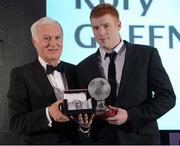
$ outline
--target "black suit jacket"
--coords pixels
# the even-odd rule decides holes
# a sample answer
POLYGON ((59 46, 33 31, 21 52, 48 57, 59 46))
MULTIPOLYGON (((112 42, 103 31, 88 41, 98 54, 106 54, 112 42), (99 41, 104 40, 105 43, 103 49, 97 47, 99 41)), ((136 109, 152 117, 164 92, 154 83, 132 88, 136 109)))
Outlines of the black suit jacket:
MULTIPOLYGON (((77 124, 72 121, 63 123, 58 123, 53 121, 53 126, 48 128, 48 123, 45 111, 45 108, 55 102, 56 100, 55 94, 51 85, 43 68, 37 59, 35 62, 25 65, 21 67, 14 68, 11 72, 10 79, 10 85, 9 90, 7 95, 8 99, 9 106, 10 124, 10 128, 14 131, 19 133, 22 135, 20 144, 76 144, 78 140, 77 135, 77 124)), ((63 64, 65 74, 69 89, 73 89, 78 88, 78 84, 76 74, 75 66, 64 62, 62 62, 63 64)))
MULTIPOLYGON (((157 49, 148 46, 131 44, 125 41, 126 51, 124 66, 123 68, 121 81, 118 94, 116 98, 116 106, 127 110, 128 114, 128 121, 122 125, 119 126, 108 124, 105 120, 95 119, 92 126, 91 137, 94 141, 94 143, 101 144, 160 144, 160 138, 159 134, 158 127, 156 120, 163 115, 172 108, 175 104, 175 95, 171 84, 168 76, 163 66, 159 55, 157 49)), ((102 72, 99 67, 99 55, 98 50, 97 52, 88 57, 84 60, 78 64, 78 70, 79 80, 81 88, 86 88, 91 80, 97 77, 103 77, 102 72)))

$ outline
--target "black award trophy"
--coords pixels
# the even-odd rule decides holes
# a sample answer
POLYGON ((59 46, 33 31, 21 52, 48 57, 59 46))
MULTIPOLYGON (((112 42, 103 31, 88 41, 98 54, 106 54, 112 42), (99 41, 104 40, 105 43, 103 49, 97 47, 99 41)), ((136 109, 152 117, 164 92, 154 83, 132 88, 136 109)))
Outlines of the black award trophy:
POLYGON ((111 88, 108 82, 103 78, 97 78, 93 79, 89 84, 88 87, 88 91, 91 97, 95 99, 97 101, 95 117, 106 118, 106 117, 110 117, 116 115, 117 112, 113 110, 110 110, 105 104, 105 99, 109 96, 111 89, 111 88))

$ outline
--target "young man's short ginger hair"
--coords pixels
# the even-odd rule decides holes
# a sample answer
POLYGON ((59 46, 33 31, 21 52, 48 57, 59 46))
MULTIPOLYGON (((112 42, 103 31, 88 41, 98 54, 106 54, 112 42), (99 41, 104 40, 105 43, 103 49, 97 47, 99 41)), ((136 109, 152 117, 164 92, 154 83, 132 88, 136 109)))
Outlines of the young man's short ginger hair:
POLYGON ((103 16, 107 14, 109 14, 113 16, 119 20, 119 14, 115 7, 114 7, 110 4, 106 3, 102 3, 100 4, 93 8, 93 9, 90 14, 90 19, 95 18, 97 18, 103 16))

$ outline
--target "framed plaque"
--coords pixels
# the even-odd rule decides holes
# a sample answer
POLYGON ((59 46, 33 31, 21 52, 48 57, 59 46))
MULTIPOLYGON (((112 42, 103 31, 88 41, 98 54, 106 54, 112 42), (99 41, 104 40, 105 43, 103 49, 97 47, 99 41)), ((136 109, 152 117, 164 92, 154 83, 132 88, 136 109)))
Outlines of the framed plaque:
POLYGON ((65 115, 76 115, 86 113, 95 113, 96 102, 95 102, 93 98, 88 98, 87 93, 88 95, 87 89, 76 89, 74 90, 70 90, 64 91, 64 102, 62 106, 62 110, 65 115))

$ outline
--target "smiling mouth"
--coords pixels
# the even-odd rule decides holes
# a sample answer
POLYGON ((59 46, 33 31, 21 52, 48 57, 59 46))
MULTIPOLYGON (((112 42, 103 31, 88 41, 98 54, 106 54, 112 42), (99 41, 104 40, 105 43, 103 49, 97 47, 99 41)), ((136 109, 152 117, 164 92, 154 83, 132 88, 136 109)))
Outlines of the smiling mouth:
POLYGON ((48 49, 48 51, 58 51, 58 49, 54 48, 56 49, 48 49))
POLYGON ((53 53, 58 53, 58 49, 48 49, 48 51, 51 55, 51 53, 55 54, 53 53))

